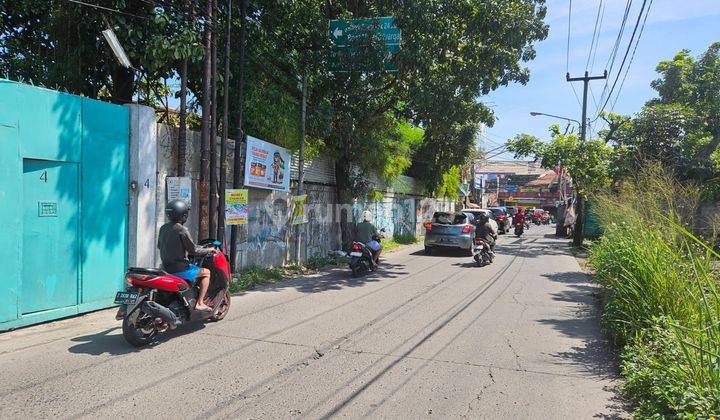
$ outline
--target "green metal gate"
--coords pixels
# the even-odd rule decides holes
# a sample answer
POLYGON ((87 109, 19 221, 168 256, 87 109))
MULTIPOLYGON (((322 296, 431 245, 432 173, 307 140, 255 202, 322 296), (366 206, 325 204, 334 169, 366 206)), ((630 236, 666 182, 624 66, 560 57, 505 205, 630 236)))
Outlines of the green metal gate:
POLYGON ((0 284, 0 331, 110 306, 115 292, 121 287, 126 263, 127 230, 129 111, 124 107, 0 79, 0 202, 0 221, 1 225, 0 247, 3 251, 4 279, 0 284))

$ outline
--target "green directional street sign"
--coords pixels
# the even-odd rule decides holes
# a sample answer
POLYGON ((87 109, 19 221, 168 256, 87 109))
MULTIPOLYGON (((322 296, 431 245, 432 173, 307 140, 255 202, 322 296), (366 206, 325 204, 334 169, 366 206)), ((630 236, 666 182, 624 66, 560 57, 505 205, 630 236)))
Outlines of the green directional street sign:
MULTIPOLYGON (((376 18, 341 20, 330 20, 329 25, 329 37, 334 47, 328 58, 329 70, 333 72, 368 71, 397 71, 398 67, 394 57, 400 49, 401 37, 401 31, 394 23, 394 18, 389 16, 376 18), (381 39, 385 49, 381 67, 377 63, 377 59, 371 60, 367 55, 372 39, 381 39)), ((378 44, 374 44, 376 49, 378 44)))
POLYGON ((381 17, 379 18, 340 20, 331 20, 329 23, 329 34, 331 42, 338 47, 342 47, 350 45, 370 35, 375 35, 381 37, 386 45, 400 44, 401 40, 401 30, 394 24, 393 17, 381 17))
POLYGON ((382 62, 382 68, 378 67, 377 60, 374 64, 362 59, 357 47, 351 47, 337 48, 331 51, 328 62, 329 71, 336 72, 365 71, 377 71, 381 70, 388 71, 398 71, 398 67, 394 57, 400 50, 400 45, 386 45, 385 55, 382 62))

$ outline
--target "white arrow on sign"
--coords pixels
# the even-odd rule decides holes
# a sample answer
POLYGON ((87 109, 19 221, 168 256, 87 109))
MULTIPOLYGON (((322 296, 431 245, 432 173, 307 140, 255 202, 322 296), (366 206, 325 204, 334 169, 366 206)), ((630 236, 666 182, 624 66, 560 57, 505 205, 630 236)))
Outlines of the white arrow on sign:
POLYGON ((338 28, 337 28, 333 31, 333 35, 336 39, 343 35, 343 31, 338 28))

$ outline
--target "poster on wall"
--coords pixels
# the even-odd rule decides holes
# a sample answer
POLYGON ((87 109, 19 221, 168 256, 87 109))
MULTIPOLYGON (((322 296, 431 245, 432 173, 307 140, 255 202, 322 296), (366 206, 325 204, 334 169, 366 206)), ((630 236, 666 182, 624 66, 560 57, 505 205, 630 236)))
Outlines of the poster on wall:
POLYGON ((226 225, 240 225, 248 223, 249 208, 248 203, 248 189, 225 189, 225 215, 226 225))
POLYGON ((245 185, 251 187, 284 191, 289 191, 290 181, 290 154, 288 150, 279 146, 248 136, 247 143, 245 173, 245 185))
POLYGON ((167 177, 167 196, 168 202, 175 200, 184 200, 189 206, 191 203, 191 181, 189 177, 167 177))
POLYGON ((293 196, 293 202, 294 208, 292 216, 292 224, 295 225, 306 223, 307 221, 305 217, 304 206, 307 200, 308 195, 301 195, 299 196, 293 196))
POLYGON ((484 174, 480 173, 475 173, 474 176, 474 187, 475 189, 479 189, 484 188, 484 182, 485 178, 484 174))

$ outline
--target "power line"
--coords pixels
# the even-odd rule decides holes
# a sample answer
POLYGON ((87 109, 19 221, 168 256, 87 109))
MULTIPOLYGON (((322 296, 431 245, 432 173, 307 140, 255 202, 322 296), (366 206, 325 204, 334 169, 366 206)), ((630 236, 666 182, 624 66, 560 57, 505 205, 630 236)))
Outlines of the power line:
POLYGON ((566 73, 569 72, 569 62, 570 40, 571 23, 572 9, 572 0, 569 1, 568 23, 567 39, 566 58, 566 73))
MULTIPOLYGON (((630 10, 631 10, 632 0, 627 0, 623 17, 613 48, 610 54, 606 63, 605 68, 610 75, 614 67, 615 62, 623 36, 630 10)), ((601 95, 600 101, 598 102, 603 102, 609 86, 609 79, 606 79, 601 95)), ((596 112, 600 113, 600 110, 596 108, 596 112)))
POLYGON ((601 20, 601 11, 603 11, 603 7, 604 1, 600 0, 597 11, 593 34, 591 41, 590 50, 589 48, 586 64, 585 70, 587 71, 589 68, 591 59, 593 55, 593 49, 597 44, 595 43, 599 41, 599 24, 601 20))
POLYGON ((149 17, 140 16, 138 15, 107 7, 94 4, 88 3, 78 0, 67 0, 67 1, 81 5, 89 7, 103 10, 116 13, 147 20, 149 17))
POLYGON ((650 0, 647 10, 646 10, 642 25, 634 48, 628 65, 617 93, 615 99, 611 108, 611 112, 613 111, 620 96, 620 92, 621 92, 624 85, 631 66, 633 62, 640 40, 642 36, 647 19, 653 2, 653 0, 650 0))
POLYGON ((604 21, 605 12, 607 8, 607 2, 602 2, 602 11, 598 28, 598 36, 596 40, 595 48, 593 54, 592 60, 590 64, 590 73, 593 69, 596 61, 598 47, 604 21))
POLYGON ((613 93, 621 74, 624 67, 627 59, 630 52, 631 47, 640 24, 641 19, 646 6, 647 0, 643 0, 632 34, 621 63, 614 81, 610 90, 605 99, 605 101, 598 111, 598 115, 595 119, 599 117, 600 112, 606 107, 613 93))
MULTIPOLYGON (((566 73, 569 73, 569 58, 570 46, 571 28, 572 6, 572 0, 569 0, 568 24, 567 36, 566 59, 566 73)), ((575 89, 571 83, 571 88, 579 106, 581 104, 579 97, 575 89)))

